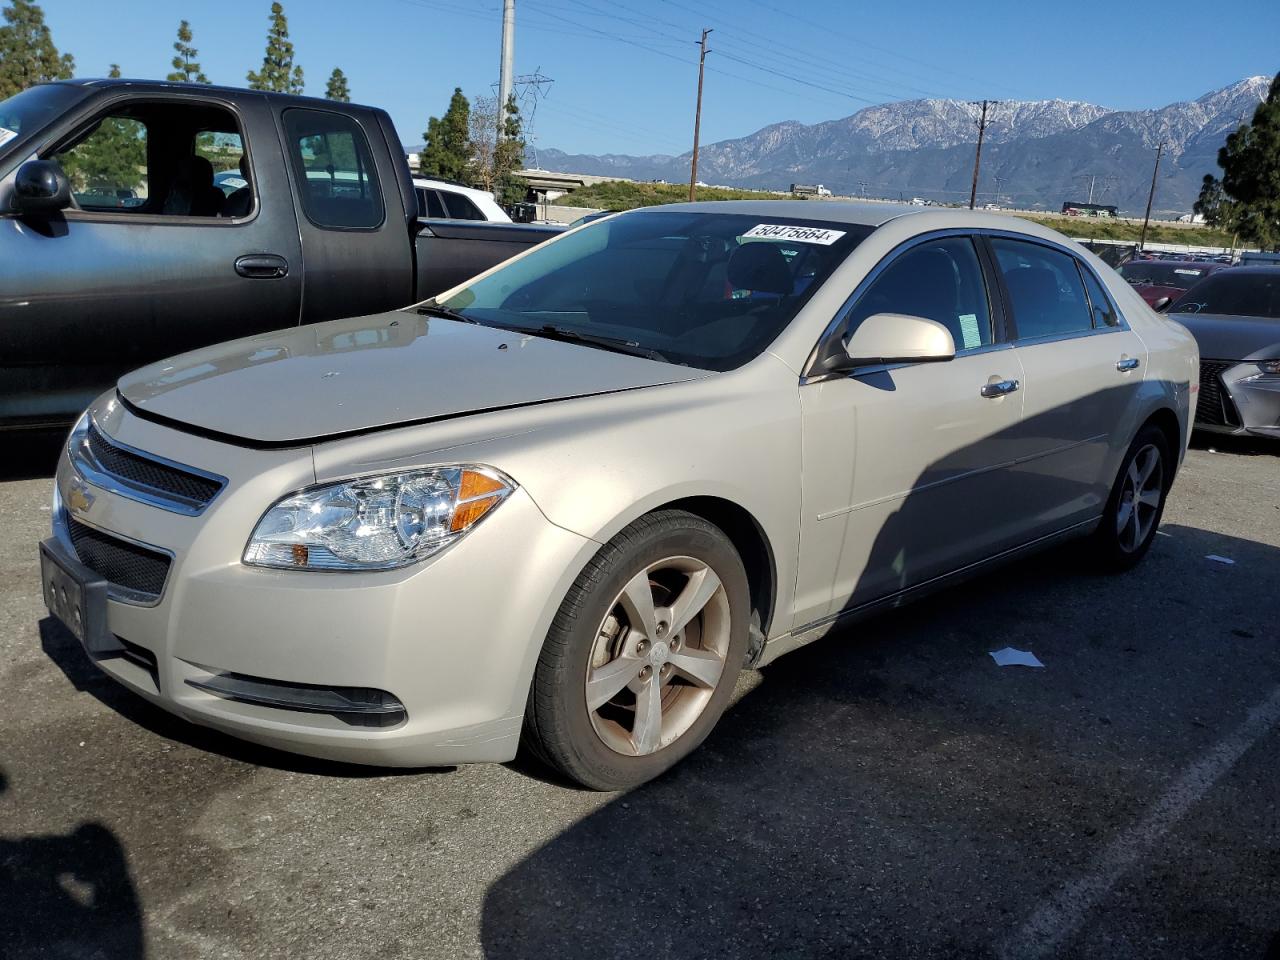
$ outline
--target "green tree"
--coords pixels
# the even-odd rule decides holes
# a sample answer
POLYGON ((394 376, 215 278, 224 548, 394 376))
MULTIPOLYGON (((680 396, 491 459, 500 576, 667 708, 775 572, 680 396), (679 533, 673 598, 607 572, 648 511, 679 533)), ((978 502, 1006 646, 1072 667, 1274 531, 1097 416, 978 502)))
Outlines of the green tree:
POLYGON ((513 174, 522 168, 526 145, 522 131, 522 120, 514 95, 510 95, 505 106, 503 128, 495 150, 493 167, 497 198, 502 202, 510 204, 523 200, 527 191, 527 185, 513 174))
POLYGON ((110 64, 108 74, 108 78, 121 78, 121 70, 119 64, 110 64))
POLYGON ((447 110, 442 118, 431 117, 424 135, 425 146, 420 156, 419 168, 423 176, 462 181, 467 175, 473 152, 468 131, 470 106, 460 88, 455 88, 447 110))
POLYGON ((270 9, 270 24, 267 35, 265 53, 261 71, 248 71, 247 78, 250 89, 270 92, 301 93, 303 86, 303 70, 293 64, 294 51, 293 44, 289 41, 287 20, 280 2, 273 2, 270 9))
POLYGON ((1280 249, 1280 73, 1272 81, 1267 97, 1257 108, 1251 121, 1229 135, 1218 155, 1218 163, 1223 172, 1220 179, 1211 175, 1205 177, 1196 208, 1210 223, 1236 232, 1242 240, 1257 244, 1264 249, 1280 249))
POLYGON ((177 39, 173 45, 175 55, 171 62, 174 70, 166 76, 167 81, 209 83, 208 79, 201 71, 200 65, 196 60, 199 51, 192 46, 193 35, 188 20, 181 20, 177 33, 177 39))
POLYGON ((137 120, 122 116, 109 116, 103 120, 91 134, 58 158, 76 193, 97 195, 96 203, 108 202, 121 190, 135 190, 143 184, 146 171, 146 127, 137 120))
POLYGON ((3 9, 4 26, 0 28, 0 100, 5 99, 37 83, 60 79, 69 79, 73 74, 75 67, 74 59, 70 54, 60 55, 54 44, 41 7, 27 0, 12 0, 11 4, 3 9))
POLYGON ((340 68, 335 67, 327 83, 325 97, 330 100, 341 102, 350 102, 350 96, 347 78, 340 68))

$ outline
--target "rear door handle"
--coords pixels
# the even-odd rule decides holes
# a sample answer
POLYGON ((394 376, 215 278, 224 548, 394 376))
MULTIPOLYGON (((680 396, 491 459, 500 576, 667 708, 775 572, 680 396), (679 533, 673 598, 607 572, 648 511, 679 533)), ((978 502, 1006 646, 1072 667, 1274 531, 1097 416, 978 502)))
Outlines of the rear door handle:
POLYGON ((1020 382, 1017 380, 1000 380, 983 385, 980 392, 982 397, 989 398, 999 398, 1016 392, 1020 387, 1020 382))
POLYGON ((1127 372, 1138 368, 1141 361, 1137 358, 1122 357, 1116 364, 1116 370, 1123 372, 1127 372))
POLYGON ((238 257, 234 264, 236 272, 243 277, 257 279, 271 279, 287 277, 288 271, 288 261, 283 257, 271 254, 256 254, 238 257))

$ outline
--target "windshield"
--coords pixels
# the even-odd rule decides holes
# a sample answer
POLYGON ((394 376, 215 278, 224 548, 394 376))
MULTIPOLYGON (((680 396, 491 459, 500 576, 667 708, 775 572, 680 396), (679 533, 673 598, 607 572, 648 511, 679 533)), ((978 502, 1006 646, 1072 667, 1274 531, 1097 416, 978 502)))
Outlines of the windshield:
POLYGON ((40 84, 0 102, 0 161, 23 140, 46 125, 77 101, 87 95, 84 88, 70 85, 52 84, 40 84))
POLYGON ((1280 271, 1268 270, 1256 272, 1244 268, 1216 273, 1181 296, 1170 308, 1170 313, 1198 313, 1280 318, 1280 271))
POLYGON ((629 352, 711 370, 730 370, 757 356, 774 340, 831 272, 873 228, 858 225, 734 214, 650 210, 631 213, 594 223, 534 250, 441 302, 444 307, 479 323, 572 339, 577 335, 593 346, 629 352))
POLYGON ((1119 268, 1120 275, 1131 284, 1172 287, 1184 290, 1188 289, 1209 275, 1213 269, 1210 265, 1191 262, 1163 261, 1129 261, 1119 268))

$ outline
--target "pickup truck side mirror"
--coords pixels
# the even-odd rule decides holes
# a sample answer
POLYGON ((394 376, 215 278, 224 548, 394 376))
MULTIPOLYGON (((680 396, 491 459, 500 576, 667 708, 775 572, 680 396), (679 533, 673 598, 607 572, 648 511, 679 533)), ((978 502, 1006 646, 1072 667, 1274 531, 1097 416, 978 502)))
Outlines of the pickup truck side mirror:
POLYGON ((866 317, 844 344, 844 355, 836 354, 825 361, 824 367, 827 372, 847 372, 864 366, 897 363, 943 362, 953 359, 955 355, 954 338, 945 326, 931 319, 903 314, 881 313, 866 317))
POLYGON ((66 209, 71 205, 70 182, 59 164, 50 160, 31 160, 18 167, 14 181, 13 208, 20 213, 50 213, 66 209))

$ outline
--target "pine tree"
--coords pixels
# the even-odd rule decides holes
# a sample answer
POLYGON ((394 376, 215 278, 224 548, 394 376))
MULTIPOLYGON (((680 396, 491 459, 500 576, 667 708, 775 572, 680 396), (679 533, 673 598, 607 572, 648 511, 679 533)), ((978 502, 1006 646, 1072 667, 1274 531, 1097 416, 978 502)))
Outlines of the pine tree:
POLYGON ((182 19, 177 32, 177 39, 173 45, 175 55, 172 60, 173 71, 167 75, 166 80, 176 82, 185 82, 210 83, 208 79, 201 71, 200 65, 196 60, 199 51, 191 46, 193 35, 188 21, 182 19))
POLYGON ((108 73, 108 77, 113 79, 121 77, 121 70, 119 64, 110 64, 108 73))
POLYGON ((495 150, 494 163, 495 186, 498 199, 509 204, 522 201, 527 190, 527 185, 513 174, 522 167, 526 146, 522 132, 522 121, 515 97, 511 95, 506 103, 502 134, 495 150))
POLYGON ((473 154, 468 131, 470 107, 460 88, 455 89, 443 118, 430 117, 424 137, 426 143, 420 158, 419 168, 423 176, 452 180, 461 180, 466 176, 473 154))
POLYGON ((0 28, 0 100, 6 99, 34 84, 59 79, 69 79, 73 74, 75 67, 74 59, 70 54, 60 55, 53 41, 40 6, 27 0, 12 0, 11 4, 3 9, 4 26, 0 28))
POLYGON ((327 83, 325 97, 330 100, 341 102, 350 102, 350 96, 347 78, 340 68, 335 67, 327 83))
POLYGON ((300 93, 303 85, 303 75, 300 67, 295 67, 293 62, 294 48, 288 37, 287 19, 279 2, 273 2, 270 9, 270 24, 267 36, 266 49, 261 71, 248 71, 247 78, 250 89, 271 92, 300 93))
POLYGON ((1205 177, 1196 209, 1210 222, 1238 233, 1242 240, 1257 244, 1264 249, 1280 249, 1280 73, 1272 81, 1267 97, 1257 108, 1251 121, 1230 135, 1218 154, 1218 163, 1223 172, 1221 179, 1210 175, 1205 177))

